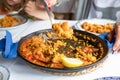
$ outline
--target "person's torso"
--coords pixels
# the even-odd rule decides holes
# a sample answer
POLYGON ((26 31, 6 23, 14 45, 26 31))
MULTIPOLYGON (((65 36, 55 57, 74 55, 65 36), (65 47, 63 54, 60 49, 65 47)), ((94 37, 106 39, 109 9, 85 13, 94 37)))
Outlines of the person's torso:
POLYGON ((88 19, 89 18, 102 18, 116 20, 120 20, 120 0, 94 0, 94 2, 92 3, 89 15, 88 19))

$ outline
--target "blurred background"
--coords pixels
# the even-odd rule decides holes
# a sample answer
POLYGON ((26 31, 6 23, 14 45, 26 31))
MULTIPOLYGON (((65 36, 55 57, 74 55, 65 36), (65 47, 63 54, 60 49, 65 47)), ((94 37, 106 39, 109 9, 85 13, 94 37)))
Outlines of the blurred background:
MULTIPOLYGON (((53 6, 52 10, 55 16, 55 19, 59 19, 72 20, 79 20, 87 18, 88 14, 86 14, 90 11, 89 10, 91 4, 91 0, 60 0, 60 4, 56 5, 53 6)), ((0 0, 0 3, 4 1, 5 0, 0 0)))
POLYGON ((93 0, 61 0, 61 2, 58 6, 54 5, 56 6, 53 6, 53 11, 55 15, 55 18, 58 19, 62 19, 73 20, 77 20, 84 19, 88 17, 88 13, 90 9, 91 1, 93 0))

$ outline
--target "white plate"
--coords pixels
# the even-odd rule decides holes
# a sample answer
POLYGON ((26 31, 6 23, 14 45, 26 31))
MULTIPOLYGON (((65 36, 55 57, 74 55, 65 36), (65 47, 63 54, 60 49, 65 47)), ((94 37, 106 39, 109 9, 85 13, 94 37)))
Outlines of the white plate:
MULTIPOLYGON (((18 15, 11 15, 14 17, 21 20, 22 22, 20 24, 16 24, 15 26, 3 28, 0 26, 0 30, 9 30, 21 27, 21 25, 23 25, 28 22, 28 19, 25 17, 18 15)), ((0 19, 5 17, 7 15, 0 15, 0 19)))
POLYGON ((10 74, 9 70, 4 66, 2 65, 0 65, 0 80, 9 80, 10 74))
MULTIPOLYGON (((22 31, 26 29, 28 26, 27 26, 29 22, 29 20, 25 17, 18 15, 13 15, 13 16, 22 20, 22 22, 21 23, 11 27, 4 28, 0 27, 0 39, 4 38, 5 34, 6 35, 5 31, 7 30, 11 32, 11 34, 17 34, 22 31)), ((0 15, 0 18, 2 18, 7 15, 0 15)))
POLYGON ((120 77, 101 77, 103 78, 94 79, 97 80, 120 80, 120 77))
MULTIPOLYGON (((95 19, 86 19, 78 21, 75 25, 75 28, 80 30, 85 31, 81 26, 84 22, 88 22, 92 24, 99 24, 104 25, 108 23, 114 24, 116 22, 114 20, 104 19, 99 19, 93 18, 95 19)), ((97 33, 89 32, 96 35, 100 35, 97 33)))

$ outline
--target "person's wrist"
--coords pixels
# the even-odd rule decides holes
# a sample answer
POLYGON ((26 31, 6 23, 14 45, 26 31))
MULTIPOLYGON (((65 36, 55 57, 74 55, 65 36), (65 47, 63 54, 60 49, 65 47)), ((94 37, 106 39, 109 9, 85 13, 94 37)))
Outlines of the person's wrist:
POLYGON ((117 22, 113 25, 116 26, 120 27, 120 22, 117 22))

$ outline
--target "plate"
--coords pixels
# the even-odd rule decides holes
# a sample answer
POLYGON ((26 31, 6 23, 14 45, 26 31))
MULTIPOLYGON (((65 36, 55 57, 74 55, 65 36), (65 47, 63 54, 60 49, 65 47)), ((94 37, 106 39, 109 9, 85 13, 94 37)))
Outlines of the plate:
POLYGON ((120 77, 101 77, 103 78, 94 79, 97 80, 120 80, 120 77))
MULTIPOLYGON (((115 22, 114 20, 110 20, 110 19, 97 19, 97 18, 94 18, 94 19, 84 19, 84 20, 81 20, 79 21, 75 24, 75 28, 83 31, 85 31, 81 26, 84 22, 87 22, 92 24, 101 24, 101 25, 104 25, 107 24, 107 23, 114 24, 115 22)), ((91 33, 96 35, 99 35, 99 33, 90 32, 91 33)), ((89 32, 89 31, 88 32, 89 32)))
POLYGON ((2 65, 0 65, 0 80, 9 80, 10 74, 9 70, 4 66, 2 65))
MULTIPOLYGON (((9 26, 4 28, 0 26, 0 30, 8 30, 20 27, 24 24, 27 23, 28 19, 26 17, 19 15, 11 15, 11 16, 21 20, 23 22, 19 22, 21 23, 15 25, 11 27, 9 27, 9 26)), ((0 15, 0 19, 4 18, 6 15, 0 15)))
MULTIPOLYGON (((0 25, 0 39, 4 38, 6 34, 5 30, 6 31, 7 30, 11 32, 11 34, 14 34, 15 32, 15 34, 20 32, 27 28, 28 26, 26 25, 30 22, 29 21, 26 17, 19 15, 12 15, 12 16, 22 20, 22 22, 21 23, 11 27, 2 28, 0 25)), ((0 15, 0 19, 4 17, 5 16, 7 15, 0 15)))

